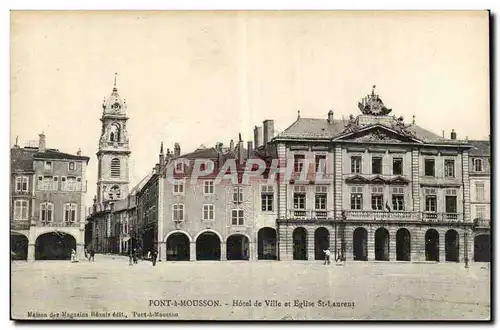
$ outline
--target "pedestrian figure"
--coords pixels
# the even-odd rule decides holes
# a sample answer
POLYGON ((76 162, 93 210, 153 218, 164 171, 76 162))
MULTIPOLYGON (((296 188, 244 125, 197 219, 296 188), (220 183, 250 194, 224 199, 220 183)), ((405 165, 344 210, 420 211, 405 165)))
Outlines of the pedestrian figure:
POLYGON ((138 252, 135 248, 133 251, 133 263, 136 264, 138 263, 138 252))
POLYGON ((84 256, 86 260, 88 257, 89 252, 88 247, 85 247, 84 252, 84 256))
POLYGON ((91 259, 93 263, 95 260, 94 261, 95 252, 93 248, 94 247, 91 247, 89 253, 89 263, 91 259))
POLYGON ((73 248, 71 251, 71 262, 75 262, 76 260, 76 252, 73 248))
POLYGON ((326 250, 323 250, 323 251, 325 254, 325 258, 324 265, 329 265, 330 263, 330 257, 331 253, 328 247, 327 246, 326 250))
POLYGON ((157 257, 158 253, 156 249, 156 248, 153 247, 150 252, 151 258, 151 260, 154 267, 156 264, 157 257))
POLYGON ((129 266, 132 266, 133 264, 133 250, 131 247, 129 250, 129 266))

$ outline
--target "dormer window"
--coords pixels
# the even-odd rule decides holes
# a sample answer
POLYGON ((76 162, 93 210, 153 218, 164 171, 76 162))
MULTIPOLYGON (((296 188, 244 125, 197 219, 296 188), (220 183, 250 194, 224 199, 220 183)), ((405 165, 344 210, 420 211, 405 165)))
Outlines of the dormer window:
POLYGON ((476 172, 482 172, 483 170, 483 163, 482 159, 478 158, 475 158, 473 161, 473 165, 475 173, 476 172))

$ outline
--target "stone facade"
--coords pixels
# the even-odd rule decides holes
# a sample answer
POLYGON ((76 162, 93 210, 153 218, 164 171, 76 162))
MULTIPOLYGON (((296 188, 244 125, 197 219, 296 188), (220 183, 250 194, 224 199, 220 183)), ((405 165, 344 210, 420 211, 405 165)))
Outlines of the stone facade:
POLYGON ((83 257, 85 220, 86 169, 89 158, 81 155, 79 150, 76 155, 62 153, 55 149, 46 148, 45 134, 40 134, 38 146, 22 148, 16 145, 12 150, 12 181, 11 238, 15 239, 13 246, 14 252, 19 256, 28 260, 43 259, 69 259, 72 249, 76 250, 77 258, 83 257), (15 251, 18 246, 23 246, 19 251, 15 251), (26 244, 18 243, 22 241, 26 244))

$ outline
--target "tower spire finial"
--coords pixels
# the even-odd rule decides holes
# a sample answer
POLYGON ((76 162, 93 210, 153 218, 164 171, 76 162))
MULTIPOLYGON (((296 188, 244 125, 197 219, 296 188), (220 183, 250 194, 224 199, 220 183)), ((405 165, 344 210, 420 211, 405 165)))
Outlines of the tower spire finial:
POLYGON ((297 115, 298 113, 297 118, 298 119, 300 119, 300 110, 297 110, 297 115))
POLYGON ((114 79, 114 87, 116 87, 117 78, 117 74, 119 73, 115 72, 114 76, 115 74, 114 79))
POLYGON ((376 85, 373 85, 372 88, 372 95, 375 95, 375 91, 376 85))
POLYGON ((162 140, 160 150, 160 154, 163 154, 164 151, 163 146, 163 142, 162 140))

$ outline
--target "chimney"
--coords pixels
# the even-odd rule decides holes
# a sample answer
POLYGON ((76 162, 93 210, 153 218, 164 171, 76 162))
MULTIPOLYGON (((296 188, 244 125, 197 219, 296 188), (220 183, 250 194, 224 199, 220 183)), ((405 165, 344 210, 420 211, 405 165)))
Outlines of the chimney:
POLYGON ((176 142, 174 145, 174 157, 179 157, 181 153, 181 151, 180 144, 176 142))
POLYGON ((451 139, 452 140, 456 140, 457 136, 455 131, 454 130, 453 128, 450 135, 451 139))
POLYGON ((262 137, 263 133, 262 132, 262 127, 255 126, 254 129, 254 144, 256 149, 260 147, 262 144, 262 137))
POLYGON ((331 124, 333 123, 333 117, 334 115, 333 110, 330 110, 328 113, 328 123, 331 124))
POLYGON ((240 136, 240 141, 238 143, 238 157, 240 164, 242 164, 244 160, 245 156, 244 147, 244 143, 241 139, 241 137, 240 136))
POLYGON ((76 153, 77 156, 81 156, 81 149, 79 148, 76 153))
POLYGON ((46 138, 44 133, 40 133, 42 134, 39 134, 39 152, 45 152, 46 150, 46 138))
POLYGON ((272 120, 265 120, 263 123, 263 145, 267 145, 267 143, 269 143, 274 136, 274 121, 272 120))
POLYGON ((247 159, 250 159, 253 151, 253 142, 251 141, 247 141, 247 159))
POLYGON ((234 152, 235 148, 234 142, 232 138, 230 141, 229 151, 232 152, 234 152))

